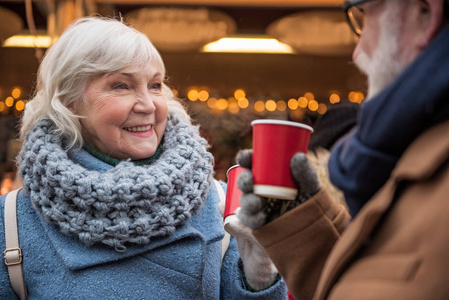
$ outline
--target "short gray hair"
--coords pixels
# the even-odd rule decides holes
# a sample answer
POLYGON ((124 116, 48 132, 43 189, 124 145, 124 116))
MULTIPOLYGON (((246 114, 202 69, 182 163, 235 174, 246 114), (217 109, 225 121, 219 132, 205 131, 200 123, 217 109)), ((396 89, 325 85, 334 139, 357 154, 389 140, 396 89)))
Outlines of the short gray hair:
MULTIPOLYGON (((110 18, 94 17, 88 17, 76 20, 46 53, 38 71, 36 93, 27 105, 23 116, 20 133, 22 140, 28 131, 32 129, 34 123, 42 119, 51 119, 56 125, 58 133, 67 136, 69 148, 75 145, 81 146, 83 142, 81 131, 80 116, 75 115, 70 109, 76 103, 83 100, 88 81, 95 76, 121 70, 130 66, 136 66, 136 72, 150 63, 154 65, 165 79, 165 67, 161 56, 146 35, 126 25, 120 20, 110 18)), ((178 114, 190 122, 190 118, 181 102, 175 97, 171 89, 164 82, 162 90, 167 102, 169 113, 178 114)))

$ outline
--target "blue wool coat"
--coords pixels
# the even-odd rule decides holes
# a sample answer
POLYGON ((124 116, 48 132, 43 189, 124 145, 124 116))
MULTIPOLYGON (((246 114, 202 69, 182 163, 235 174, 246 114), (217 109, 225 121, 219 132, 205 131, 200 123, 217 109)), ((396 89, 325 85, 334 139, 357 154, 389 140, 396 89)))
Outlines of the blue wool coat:
MULTIPOLYGON (((170 237, 153 239, 151 243, 145 246, 129 246, 125 252, 116 252, 113 248, 103 245, 85 246, 77 238, 64 235, 54 226, 43 220, 33 208, 29 197, 20 190, 17 201, 18 226, 20 246, 23 252, 23 271, 29 299, 190 299, 286 299, 286 286, 282 279, 266 290, 255 293, 245 290, 238 265, 239 254, 233 237, 221 265, 222 240, 225 234, 222 224, 222 218, 218 209, 219 198, 215 186, 212 186, 207 198, 199 213, 191 218, 188 223, 180 228, 170 237)), ((73 160, 87 168, 104 171, 112 167, 94 158, 82 149, 73 160)), ((0 299, 18 299, 11 288, 6 265, 2 263, 0 269, 0 299)), ((4 203, 6 196, 1 196, 0 201, 0 227, 4 232, 4 203)), ((0 233, 0 249, 5 249, 5 235, 0 233)))

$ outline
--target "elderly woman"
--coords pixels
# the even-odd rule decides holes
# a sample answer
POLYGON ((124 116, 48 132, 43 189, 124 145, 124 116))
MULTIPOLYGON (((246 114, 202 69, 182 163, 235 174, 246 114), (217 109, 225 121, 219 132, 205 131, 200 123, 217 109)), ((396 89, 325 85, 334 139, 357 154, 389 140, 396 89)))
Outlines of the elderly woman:
MULTIPOLYGON (((67 30, 47 53, 40 67, 36 95, 28 104, 23 118, 21 132, 23 147, 19 156, 19 171, 24 185, 17 198, 17 212, 20 244, 23 254, 23 276, 30 299, 286 299, 285 284, 260 246, 243 230, 239 238, 232 238, 228 248, 222 249, 222 240, 225 234, 219 209, 220 199, 213 180, 213 157, 207 150, 207 144, 164 82, 165 72, 163 60, 145 35, 113 19, 85 18, 77 21, 67 30), (227 249, 222 262, 222 252, 227 249)), ((0 299, 15 299, 6 265, 0 271, 0 299)), ((4 196, 0 200, 0 227, 4 228, 4 196)), ((0 246, 5 248, 5 239, 0 239, 0 246)))

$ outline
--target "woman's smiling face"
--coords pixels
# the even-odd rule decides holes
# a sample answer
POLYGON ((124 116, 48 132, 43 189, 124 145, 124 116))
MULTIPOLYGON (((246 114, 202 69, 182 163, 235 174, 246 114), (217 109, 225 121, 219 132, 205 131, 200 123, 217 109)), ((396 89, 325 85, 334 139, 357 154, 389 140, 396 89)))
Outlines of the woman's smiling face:
POLYGON ((91 79, 87 85, 84 101, 80 101, 79 105, 75 107, 75 113, 85 117, 80 119, 82 128, 83 138, 90 145, 104 154, 114 158, 122 160, 126 159, 137 160, 148 158, 155 153, 164 133, 168 114, 168 108, 162 92, 162 76, 155 67, 149 64, 147 67, 136 72, 126 72, 126 70, 114 73, 108 73, 91 79))

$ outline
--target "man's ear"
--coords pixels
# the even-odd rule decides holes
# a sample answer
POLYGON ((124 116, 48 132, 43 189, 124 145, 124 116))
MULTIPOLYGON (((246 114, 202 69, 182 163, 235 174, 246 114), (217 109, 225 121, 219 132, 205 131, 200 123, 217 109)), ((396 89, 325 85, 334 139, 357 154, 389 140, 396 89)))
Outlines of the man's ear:
POLYGON ((448 0, 420 0, 421 8, 421 19, 425 27, 420 38, 418 42, 418 46, 422 49, 426 48, 434 38, 437 34, 441 28, 443 21, 443 13, 444 1, 448 0))

